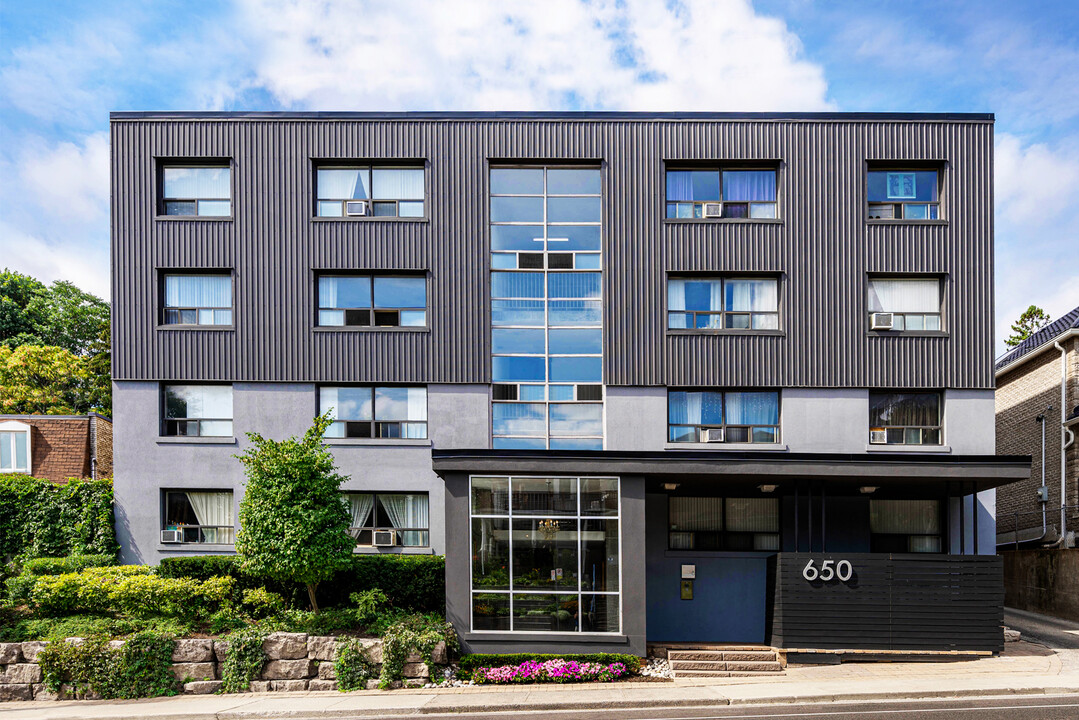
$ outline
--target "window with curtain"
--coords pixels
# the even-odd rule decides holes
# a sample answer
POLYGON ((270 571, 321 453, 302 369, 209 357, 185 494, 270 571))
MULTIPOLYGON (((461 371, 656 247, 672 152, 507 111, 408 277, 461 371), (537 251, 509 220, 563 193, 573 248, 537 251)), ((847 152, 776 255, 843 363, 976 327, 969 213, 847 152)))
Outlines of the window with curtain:
POLYGON ((771 497, 739 498, 669 496, 668 501, 669 531, 669 550, 741 551, 779 551, 779 498, 771 497))
POLYGON ((31 469, 31 426, 27 424, 11 420, 13 421, 0 421, 0 473, 29 473, 31 469))
POLYGON ((371 546, 373 542, 373 532, 377 529, 391 529, 395 531, 396 544, 405 547, 429 547, 429 497, 427 493, 373 493, 349 492, 342 495, 342 499, 350 513, 350 535, 355 539, 358 546, 371 546))
POLYGON ((162 209, 165 215, 174 216, 229 216, 231 212, 231 196, 230 169, 227 164, 216 166, 189 166, 168 164, 161 167, 162 189, 162 209))
POLYGON ((895 278, 875 277, 869 279, 868 300, 869 313, 892 313, 892 331, 938 331, 942 329, 941 314, 941 282, 939 278, 895 278))
POLYGON ((620 573, 621 569, 619 479, 610 477, 472 477, 471 486, 472 607, 471 630, 476 631, 617 633, 620 629, 620 573))
POLYGON ((775 391, 724 391, 668 390, 669 442, 762 443, 779 443, 779 393, 775 391))
POLYGON ((942 552, 941 502, 935 499, 870 499, 871 552, 919 552, 938 553, 942 552))
POLYGON ((371 327, 426 327, 426 278, 421 276, 381 276, 319 276, 318 281, 318 324, 322 327, 341 327, 348 326, 371 327))
POLYGON ((232 284, 231 275, 223 274, 201 275, 179 274, 164 276, 164 304, 163 323, 170 325, 232 325, 232 284))
POLYGON ((871 169, 867 174, 868 206, 868 218, 872 220, 934 220, 940 218, 939 187, 939 174, 937 170, 891 169, 871 169))
POLYGON ((326 437, 357 438, 427 439, 427 396, 425 387, 369 386, 337 386, 319 388, 320 415, 329 411, 334 421, 327 430, 326 437))
POLYGON ((163 390, 163 407, 164 411, 163 434, 169 436, 227 437, 233 434, 233 414, 232 387, 228 385, 164 385, 163 390))
POLYGON ((335 167, 326 166, 316 169, 317 215, 321 217, 385 217, 424 218, 425 184, 423 167, 413 166, 401 166, 359 165, 335 167))
POLYGON ((233 493, 229 491, 177 490, 165 490, 164 506, 162 530, 180 530, 181 542, 188 543, 223 544, 235 544, 235 530, 233 518, 233 493))
POLYGON ((941 394, 936 392, 884 392, 872 391, 869 396, 869 416, 870 440, 871 444, 937 445, 941 444, 941 429, 942 423, 941 394))
POLYGON ((777 174, 775 169, 757 169, 718 168, 714 169, 671 169, 666 172, 666 189, 667 219, 692 219, 705 217, 705 203, 720 203, 720 217, 731 219, 768 219, 777 217, 777 174))
POLYGON ((726 329, 743 330, 778 330, 778 280, 773 278, 669 277, 668 282, 668 328, 702 330, 726 329))

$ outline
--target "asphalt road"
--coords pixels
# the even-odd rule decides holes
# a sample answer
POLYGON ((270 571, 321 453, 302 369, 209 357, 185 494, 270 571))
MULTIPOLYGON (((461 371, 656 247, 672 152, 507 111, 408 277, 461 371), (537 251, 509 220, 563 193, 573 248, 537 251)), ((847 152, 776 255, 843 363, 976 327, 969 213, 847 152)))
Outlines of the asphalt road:
POLYGON ((1004 624, 1009 627, 1020 631, 1024 640, 1029 640, 1043 644, 1054 649, 1079 649, 1079 623, 1009 608, 1005 608, 1004 617, 1004 624))
POLYGON ((909 700, 856 703, 836 703, 824 705, 721 706, 713 708, 695 708, 583 711, 579 710, 500 713, 395 715, 395 720, 436 720, 444 717, 459 720, 492 720, 496 718, 509 717, 521 720, 545 719, 564 720, 728 720, 736 719, 827 720, 1079 720, 1079 696, 1044 696, 920 701, 909 700))

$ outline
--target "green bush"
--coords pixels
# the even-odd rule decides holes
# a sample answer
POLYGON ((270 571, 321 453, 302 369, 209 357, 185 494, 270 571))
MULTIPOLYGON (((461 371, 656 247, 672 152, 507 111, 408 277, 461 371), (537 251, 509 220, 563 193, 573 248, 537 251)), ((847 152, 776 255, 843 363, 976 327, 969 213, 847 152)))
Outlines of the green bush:
POLYGON ((594 663, 605 665, 618 662, 624 664, 630 674, 636 674, 640 671, 641 658, 630 654, 613 653, 559 654, 514 653, 516 654, 468 654, 461 657, 458 664, 463 674, 471 674, 477 667, 497 667, 507 665, 516 665, 528 661, 544 662, 548 660, 559 659, 571 661, 594 663))
POLYGON ((242 692, 249 690, 251 681, 259 677, 267 660, 262 647, 267 633, 264 629, 256 627, 237 631, 227 636, 228 645, 221 668, 222 691, 227 693, 242 692))
POLYGON ((115 538, 113 516, 113 488, 111 479, 95 480, 72 479, 62 486, 45 480, 22 475, 2 475, 0 479, 0 560, 5 561, 18 557, 61 557, 71 555, 106 555, 114 557, 119 549, 115 538))
POLYGON ((76 572, 93 567, 103 567, 116 565, 116 559, 114 555, 94 554, 96 555, 76 555, 65 557, 44 557, 29 559, 22 564, 22 574, 35 576, 52 575, 58 575, 76 572))
POLYGON ((73 615, 64 617, 14 618, 0 622, 0 642, 21 642, 33 640, 60 641, 68 637, 83 637, 100 636, 115 638, 138 632, 149 632, 180 637, 190 634, 193 630, 192 624, 173 618, 118 618, 96 615, 73 615))
POLYGON ((186 578, 164 578, 151 574, 151 569, 144 566, 91 567, 78 573, 39 577, 32 590, 31 601, 39 614, 49 616, 94 613, 115 613, 138 617, 160 616, 164 617, 189 618, 209 615, 231 602, 234 586, 233 578, 218 577, 203 581, 186 578))
POLYGON ((166 558, 162 560, 156 571, 159 576, 169 578, 193 578, 199 580, 205 580, 217 576, 229 576, 237 580, 248 577, 240 571, 239 557, 232 555, 204 555, 202 556, 187 556, 166 558))
POLYGON ((130 637, 121 648, 110 647, 105 637, 89 638, 77 645, 64 642, 51 642, 37 655, 46 687, 53 692, 58 692, 63 684, 72 685, 79 696, 89 692, 96 693, 107 699, 119 698, 125 699, 176 694, 176 682, 171 671, 171 657, 175 644, 171 637, 146 633, 141 633, 130 637))
POLYGON ((445 642, 448 654, 455 654, 459 647, 457 636, 451 624, 440 617, 429 615, 411 615, 389 627, 383 635, 382 660, 379 688, 388 689, 394 681, 401 680, 404 664, 409 653, 414 651, 418 653, 429 668, 433 667, 432 653, 438 642, 445 642))
POLYGON ((373 678, 375 673, 375 667, 368 657, 365 649, 360 640, 350 639, 343 642, 338 642, 335 651, 334 667, 338 689, 343 692, 365 689, 367 680, 373 678))

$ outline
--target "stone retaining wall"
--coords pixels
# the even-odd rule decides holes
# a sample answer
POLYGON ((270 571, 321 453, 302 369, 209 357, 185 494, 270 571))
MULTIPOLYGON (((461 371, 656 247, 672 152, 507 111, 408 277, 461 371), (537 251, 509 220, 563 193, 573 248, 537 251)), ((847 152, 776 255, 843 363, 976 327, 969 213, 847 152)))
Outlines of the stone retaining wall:
MULTIPOLYGON (((260 678, 251 682, 251 692, 278 691, 337 690, 333 661, 338 638, 330 636, 312 636, 302 633, 271 633, 262 644, 267 660, 260 678)), ((38 653, 46 646, 46 642, 35 641, 19 643, 0 643, 0 701, 73 699, 67 692, 51 693, 44 687, 41 667, 36 663, 38 653)), ((221 667, 229 644, 225 641, 206 639, 178 639, 172 657, 172 672, 186 694, 212 694, 221 688, 221 667)), ((413 653, 407 659, 403 671, 404 685, 419 685, 427 682, 431 671, 418 654, 413 653)), ((370 661, 380 670, 382 656, 382 641, 377 639, 362 640, 370 661)), ((445 665, 448 661, 445 643, 440 643, 431 654, 435 665, 445 665)), ((67 638, 66 642, 81 643, 83 638, 67 638)), ((375 688, 378 680, 368 680, 368 688, 375 688)), ((124 641, 111 641, 114 646, 121 647, 124 641)))

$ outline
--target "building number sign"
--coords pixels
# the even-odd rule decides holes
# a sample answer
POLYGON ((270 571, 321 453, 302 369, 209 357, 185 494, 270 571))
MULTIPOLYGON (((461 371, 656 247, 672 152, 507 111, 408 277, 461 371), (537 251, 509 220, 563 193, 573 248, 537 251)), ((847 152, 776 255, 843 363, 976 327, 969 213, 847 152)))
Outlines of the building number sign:
POLYGON ((836 579, 843 582, 849 581, 853 574, 853 569, 849 560, 823 560, 819 568, 811 558, 803 569, 802 574, 804 579, 810 582, 818 580, 828 582, 836 579))

